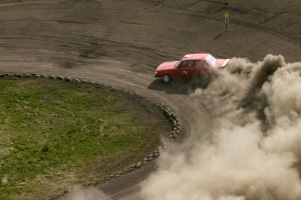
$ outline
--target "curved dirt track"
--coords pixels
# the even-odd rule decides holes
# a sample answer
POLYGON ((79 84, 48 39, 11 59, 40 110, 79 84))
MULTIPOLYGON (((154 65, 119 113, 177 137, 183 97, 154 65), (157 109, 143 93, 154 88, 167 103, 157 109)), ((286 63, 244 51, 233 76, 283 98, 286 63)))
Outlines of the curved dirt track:
MULTIPOLYGON (((164 84, 153 78, 154 70, 159 63, 171 59, 177 59, 187 53, 196 52, 208 52, 221 57, 247 57, 253 61, 262 60, 266 54, 282 54, 288 62, 300 61, 301 39, 301 21, 300 10, 295 8, 300 5, 292 0, 290 4, 274 2, 265 3, 261 1, 255 1, 240 5, 240 1, 232 0, 220 2, 208 1, 179 0, 153 1, 133 0, 129 1, 121 0, 61 0, 18 4, 4 4, 0 6, 0 72, 35 73, 62 76, 77 77, 136 92, 167 105, 175 112, 187 131, 200 130, 206 131, 210 123, 210 118, 205 107, 200 102, 196 102, 188 95, 188 91, 164 84), (223 17, 225 10, 230 12, 230 23, 226 33, 223 17)), ((137 185, 150 171, 155 169, 155 164, 151 163, 137 172, 129 185, 132 173, 98 187, 113 195, 113 199, 135 199, 135 192, 140 189, 137 185)))

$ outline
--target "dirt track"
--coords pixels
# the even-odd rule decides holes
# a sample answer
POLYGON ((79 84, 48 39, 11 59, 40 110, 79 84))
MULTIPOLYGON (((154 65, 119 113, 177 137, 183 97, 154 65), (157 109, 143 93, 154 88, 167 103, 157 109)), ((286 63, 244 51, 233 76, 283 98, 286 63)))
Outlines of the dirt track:
MULTIPOLYGON (((301 25, 300 6, 295 0, 288 3, 254 1, 242 4, 238 0, 214 2, 213 1, 173 0, 160 1, 124 0, 68 0, 62 1, 58 0, 19 4, 4 4, 0 6, 0 72, 34 73, 78 77, 138 92, 143 95, 166 104, 173 109, 187 129, 206 130, 209 120, 208 114, 201 103, 193 101, 185 91, 168 86, 154 79, 154 70, 159 63, 171 59, 177 59, 187 53, 194 52, 210 52, 215 55, 228 58, 235 57, 247 57, 253 61, 261 60, 267 54, 282 54, 288 62, 300 61, 301 39, 301 25), (224 15, 225 10, 230 13, 230 24, 225 32, 224 15)), ((127 184, 121 179, 102 187, 109 193, 115 194, 114 198, 118 199, 126 195, 131 196, 138 188, 127 184)), ((134 186, 149 169, 155 169, 152 163, 133 179, 134 186)))

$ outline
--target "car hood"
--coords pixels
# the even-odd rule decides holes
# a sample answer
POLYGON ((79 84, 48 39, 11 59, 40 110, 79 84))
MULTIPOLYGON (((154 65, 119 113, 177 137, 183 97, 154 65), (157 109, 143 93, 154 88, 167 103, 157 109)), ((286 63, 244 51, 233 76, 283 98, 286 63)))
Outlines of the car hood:
POLYGON ((215 65, 217 66, 215 67, 224 68, 226 66, 229 61, 229 59, 216 59, 215 65))
POLYGON ((169 62, 165 62, 161 64, 157 67, 156 71, 167 70, 173 69, 177 67, 174 67, 177 65, 175 64, 179 61, 167 61, 169 62))

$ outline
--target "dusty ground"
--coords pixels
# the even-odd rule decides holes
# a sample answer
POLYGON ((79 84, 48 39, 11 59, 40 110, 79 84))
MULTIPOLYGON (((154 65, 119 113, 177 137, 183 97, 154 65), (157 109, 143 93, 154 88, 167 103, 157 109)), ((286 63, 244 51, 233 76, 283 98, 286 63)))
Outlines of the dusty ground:
MULTIPOLYGON (((288 62, 300 61, 301 39, 301 4, 298 0, 282 1, 263 1, 255 0, 244 2, 237 0, 212 1, 202 0, 198 1, 190 0, 156 0, 151 1, 143 0, 57 0, 18 4, 4 4, 0 6, 0 72, 36 73, 78 77, 134 91, 170 106, 188 129, 206 130, 208 123, 208 114, 202 104, 194 101, 184 92, 154 80, 154 70, 160 62, 172 59, 177 59, 187 53, 194 52, 208 52, 221 57, 247 57, 253 61, 262 60, 266 54, 282 54, 288 62), (227 31, 225 31, 224 14, 225 10, 229 12, 230 20, 227 31)), ((155 168, 153 163, 133 175, 115 180, 100 187, 108 193, 113 194, 114 199, 135 199, 134 194, 139 188, 135 184, 143 179, 147 172, 155 168)))

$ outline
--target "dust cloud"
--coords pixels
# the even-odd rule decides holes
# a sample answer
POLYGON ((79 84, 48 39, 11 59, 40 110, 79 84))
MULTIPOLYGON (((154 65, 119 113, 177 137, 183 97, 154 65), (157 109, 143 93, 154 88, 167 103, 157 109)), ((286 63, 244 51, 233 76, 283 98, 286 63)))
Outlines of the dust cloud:
POLYGON ((58 199, 59 200, 111 200, 111 198, 101 191, 94 187, 91 187, 89 188, 77 190, 68 194, 58 199))
POLYGON ((169 148, 163 152, 158 160, 158 170, 142 183, 141 199, 146 200, 259 200, 294 200, 301 199, 300 163, 301 157, 301 75, 301 63, 286 63, 282 56, 267 55, 263 60, 255 63, 243 58, 232 58, 226 70, 218 70, 211 73, 211 81, 206 89, 197 89, 189 95, 196 100, 202 101, 212 118, 208 134, 197 132, 192 132, 185 142, 169 148))

